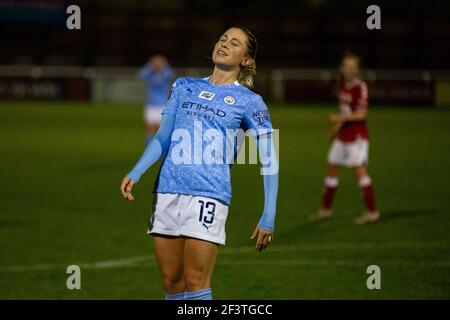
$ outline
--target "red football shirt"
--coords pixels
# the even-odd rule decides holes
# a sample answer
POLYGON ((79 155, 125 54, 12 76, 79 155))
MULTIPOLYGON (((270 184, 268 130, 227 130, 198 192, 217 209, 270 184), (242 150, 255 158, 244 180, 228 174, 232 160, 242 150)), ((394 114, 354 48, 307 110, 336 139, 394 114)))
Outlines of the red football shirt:
MULTIPOLYGON (((367 111, 368 105, 368 93, 367 84, 363 81, 358 79, 346 84, 339 89, 339 107, 342 114, 350 114, 359 111, 367 111)), ((368 131, 366 121, 359 121, 357 122, 345 122, 341 128, 338 135, 338 139, 344 142, 351 142, 360 139, 368 139, 368 131)))

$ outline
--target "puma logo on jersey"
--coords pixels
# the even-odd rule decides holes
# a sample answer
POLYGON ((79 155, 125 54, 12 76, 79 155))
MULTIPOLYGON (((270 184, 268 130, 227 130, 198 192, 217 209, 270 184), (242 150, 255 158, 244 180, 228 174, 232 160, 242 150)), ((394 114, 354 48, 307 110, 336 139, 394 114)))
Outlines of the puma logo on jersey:
POLYGON ((210 100, 211 101, 215 95, 215 93, 205 92, 207 91, 201 91, 201 92, 198 97, 208 100, 210 100))

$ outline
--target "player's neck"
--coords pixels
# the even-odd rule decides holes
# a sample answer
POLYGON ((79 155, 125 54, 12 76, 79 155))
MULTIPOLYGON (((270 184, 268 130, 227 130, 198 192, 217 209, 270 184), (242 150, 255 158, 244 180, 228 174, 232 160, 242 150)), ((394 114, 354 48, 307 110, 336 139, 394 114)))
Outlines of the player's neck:
POLYGON ((221 69, 216 66, 211 74, 208 79, 211 83, 218 85, 226 85, 235 82, 237 79, 237 75, 235 70, 225 70, 221 69))
POLYGON ((347 87, 351 87, 358 83, 359 83, 360 80, 359 77, 355 77, 353 78, 345 81, 345 86, 347 87))

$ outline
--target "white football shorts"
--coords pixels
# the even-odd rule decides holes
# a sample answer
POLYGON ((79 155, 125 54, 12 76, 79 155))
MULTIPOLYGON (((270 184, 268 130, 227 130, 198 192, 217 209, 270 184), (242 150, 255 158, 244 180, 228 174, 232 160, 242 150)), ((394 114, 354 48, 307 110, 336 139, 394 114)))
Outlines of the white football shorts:
POLYGON ((159 234, 171 236, 185 236, 204 240, 219 244, 224 246, 226 240, 225 225, 228 213, 228 206, 217 200, 202 196, 165 193, 157 193, 149 223, 148 234, 159 234))
POLYGON ((144 115, 145 121, 148 124, 152 124, 159 125, 161 121, 162 117, 163 106, 146 106, 144 111, 144 115))
POLYGON ((369 144, 368 140, 364 139, 359 139, 353 142, 343 142, 338 139, 334 139, 328 154, 328 162, 332 164, 347 167, 357 167, 368 163, 368 152, 369 144))

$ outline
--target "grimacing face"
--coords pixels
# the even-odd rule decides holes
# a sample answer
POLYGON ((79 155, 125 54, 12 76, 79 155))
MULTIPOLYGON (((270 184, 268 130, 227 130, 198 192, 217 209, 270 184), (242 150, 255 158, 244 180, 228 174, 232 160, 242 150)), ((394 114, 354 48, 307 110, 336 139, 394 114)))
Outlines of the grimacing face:
POLYGON ((358 62, 356 59, 352 58, 347 58, 345 59, 344 59, 340 67, 340 71, 346 81, 350 81, 354 79, 358 76, 359 72, 359 67, 358 62))
POLYGON ((245 33, 241 30, 237 28, 230 28, 223 34, 221 36, 215 46, 213 51, 212 58, 214 64, 218 65, 232 69, 238 67, 241 65, 245 66, 250 65, 252 59, 247 56, 247 37, 245 33))

